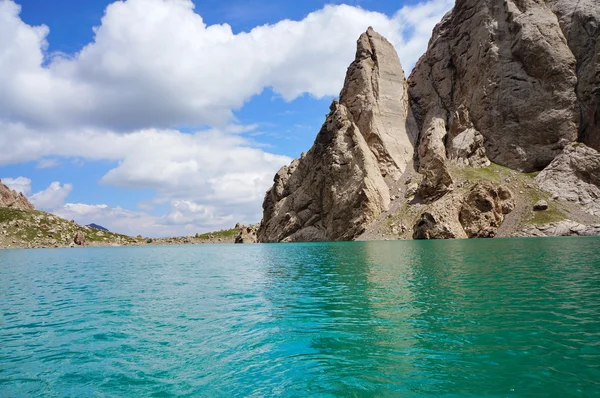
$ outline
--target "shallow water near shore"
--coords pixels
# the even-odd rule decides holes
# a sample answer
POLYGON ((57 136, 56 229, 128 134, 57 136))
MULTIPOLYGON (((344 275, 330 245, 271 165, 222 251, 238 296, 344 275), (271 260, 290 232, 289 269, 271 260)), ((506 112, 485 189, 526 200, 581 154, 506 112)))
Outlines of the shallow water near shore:
POLYGON ((529 396, 600 397, 600 238, 548 238, 406 242, 365 242, 261 245, 221 245, 27 250, 0 250, 0 396, 118 396, 403 396, 529 396))

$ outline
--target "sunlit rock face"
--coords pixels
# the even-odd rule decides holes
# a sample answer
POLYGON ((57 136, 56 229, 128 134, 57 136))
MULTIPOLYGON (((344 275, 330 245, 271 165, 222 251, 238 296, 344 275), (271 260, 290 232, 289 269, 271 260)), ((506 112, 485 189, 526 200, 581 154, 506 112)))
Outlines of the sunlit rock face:
POLYGON ((339 240, 351 240, 364 231, 365 227, 390 205, 389 184, 399 178, 412 163, 417 132, 410 110, 405 75, 393 46, 383 37, 370 28, 358 40, 355 61, 349 66, 339 102, 335 100, 312 148, 301 158, 282 168, 275 177, 273 187, 267 192, 263 206, 263 218, 258 237, 261 242, 339 240))

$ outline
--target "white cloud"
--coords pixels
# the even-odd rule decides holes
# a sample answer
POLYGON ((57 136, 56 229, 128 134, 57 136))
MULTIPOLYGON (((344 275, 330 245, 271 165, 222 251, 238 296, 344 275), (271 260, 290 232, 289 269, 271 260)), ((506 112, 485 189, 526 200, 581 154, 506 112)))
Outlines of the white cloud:
POLYGON ((60 163, 58 160, 50 158, 44 158, 39 160, 36 166, 36 168, 41 169, 50 168, 58 166, 60 163))
MULTIPOLYGON (((341 88, 346 68, 354 56, 356 38, 371 25, 394 44, 405 67, 410 70, 425 49, 432 27, 452 5, 453 0, 431 0, 401 9, 392 17, 346 5, 331 5, 310 14, 300 21, 285 20, 235 35, 227 24, 207 26, 194 10, 190 0, 136 0, 118 1, 108 6, 100 25, 95 28, 95 39, 76 54, 48 54, 46 39, 50 30, 46 26, 31 27, 19 18, 20 7, 11 0, 0 0, 0 145, 11 150, 0 151, 0 165, 38 160, 38 167, 53 167, 62 156, 80 161, 109 161, 115 164, 102 178, 101 183, 133 189, 149 189, 156 192, 155 201, 170 205, 168 213, 160 217, 116 208, 94 208, 114 221, 115 228, 142 229, 148 231, 185 231, 207 226, 228 226, 232 222, 255 222, 260 219, 262 198, 278 168, 291 159, 266 152, 240 134, 241 126, 232 127, 233 112, 269 86, 287 101, 306 93, 316 97, 336 95, 341 88), (173 129, 182 126, 213 126, 210 130, 187 134, 173 129)), ((72 213, 78 204, 66 208, 63 204, 72 186, 55 184, 34 196, 37 207, 72 213)))
POLYGON ((403 7, 394 17, 346 5, 329 5, 299 21, 284 20, 272 25, 259 26, 248 32, 234 34, 228 24, 207 26, 200 15, 195 14, 191 0, 131 0, 109 4, 100 26, 95 29, 95 40, 73 56, 49 55, 49 65, 44 67, 46 40, 49 30, 46 26, 30 27, 19 18, 19 6, 12 1, 0 1, 0 64, 1 80, 0 117, 34 126, 89 125, 125 131, 148 127, 170 127, 186 125, 222 125, 231 120, 232 112, 266 87, 271 87, 288 101, 306 92, 317 97, 337 94, 341 88, 346 67, 353 58, 356 38, 371 25, 396 45, 403 63, 410 68, 424 50, 433 25, 451 6, 452 0, 431 0, 420 5, 403 7))
POLYGON ((61 185, 60 182, 52 182, 45 190, 35 193, 29 198, 32 203, 37 209, 51 211, 61 208, 64 204, 67 197, 73 188, 71 184, 67 184, 61 185))
POLYGON ((31 179, 24 177, 19 177, 15 178, 2 178, 0 181, 11 189, 24 194, 24 195, 28 195, 31 191, 31 179))
POLYGON ((232 216, 215 217, 212 213, 215 209, 210 209, 192 202, 173 202, 169 212, 166 216, 156 216, 145 212, 125 210, 119 207, 110 207, 104 204, 94 205, 75 203, 68 203, 58 209, 54 213, 68 220, 73 220, 82 225, 94 223, 101 225, 111 231, 134 236, 140 235, 144 236, 157 237, 192 235, 222 228, 232 228, 235 223, 232 216))

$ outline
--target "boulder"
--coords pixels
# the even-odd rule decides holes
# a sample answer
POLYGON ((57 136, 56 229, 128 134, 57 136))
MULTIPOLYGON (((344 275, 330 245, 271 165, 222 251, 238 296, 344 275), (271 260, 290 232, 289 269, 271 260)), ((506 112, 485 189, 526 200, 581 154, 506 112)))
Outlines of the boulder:
POLYGON ((508 188, 501 186, 495 186, 488 182, 480 182, 474 185, 466 197, 462 205, 459 216, 459 220, 464 230, 469 238, 491 238, 496 236, 498 229, 504 220, 504 215, 508 214, 513 210, 515 205, 512 193, 508 188))
POLYGON ((257 230, 255 227, 236 224, 239 225, 239 234, 235 237, 234 243, 239 244, 257 243, 257 230))
POLYGON ((76 232, 76 233, 73 240, 76 245, 81 246, 85 246, 86 240, 85 234, 79 231, 80 232, 76 232))
POLYGON ((548 203, 544 200, 540 200, 534 204, 533 209, 535 211, 544 211, 548 209, 548 203))
POLYGON ((600 153, 582 143, 575 143, 566 147, 562 153, 554 159, 552 163, 541 172, 535 179, 539 187, 551 193, 555 199, 567 200, 582 205, 584 210, 593 215, 600 215, 600 153))
MULTIPOLYGON (((487 158, 496 163, 523 171, 542 170, 570 142, 576 140, 579 120, 579 108, 575 91, 577 80, 575 71, 576 61, 567 43, 556 17, 547 5, 537 0, 458 0, 455 6, 435 28, 426 53, 418 62, 409 78, 409 91, 414 115, 421 133, 421 140, 435 141, 436 153, 443 158, 445 146, 453 157, 468 159, 473 158, 475 164, 485 162, 478 133, 482 136, 487 158), (445 139, 453 119, 458 121, 458 133, 445 139), (470 122, 460 117, 468 114, 470 122)), ((426 167, 427 159, 423 159, 420 142, 420 167, 426 167)))
POLYGON ((452 239, 457 237, 453 232, 451 227, 445 219, 444 216, 433 214, 429 212, 423 212, 419 217, 413 228, 413 239, 417 240, 436 239, 452 239))

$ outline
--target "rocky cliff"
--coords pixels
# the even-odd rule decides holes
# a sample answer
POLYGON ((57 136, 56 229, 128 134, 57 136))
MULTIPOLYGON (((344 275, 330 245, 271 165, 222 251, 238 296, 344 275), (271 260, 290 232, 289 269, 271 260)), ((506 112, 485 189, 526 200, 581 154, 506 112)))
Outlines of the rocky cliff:
POLYGON ((32 210, 35 208, 24 195, 11 189, 5 185, 0 181, 0 207, 5 207, 14 209, 25 210, 32 210))
POLYGON ((264 215, 257 237, 262 242, 338 240, 351 240, 365 230, 366 226, 387 209, 390 203, 390 187, 412 164, 414 145, 417 135, 416 126, 410 112, 405 75, 393 46, 379 34, 370 29, 358 39, 355 61, 349 66, 339 102, 334 101, 312 148, 304 155, 283 168, 276 174, 273 187, 267 192, 263 206, 264 215))
POLYGON ((306 154, 280 170, 265 198, 263 220, 257 237, 264 242, 314 240, 487 237, 516 235, 535 230, 527 226, 565 222, 569 225, 589 225, 600 222, 600 179, 598 162, 600 141, 600 62, 599 33, 600 3, 596 0, 457 0, 454 8, 435 28, 425 54, 420 58, 407 82, 393 47, 371 28, 358 39, 356 59, 349 67, 338 104, 336 100, 313 146, 306 154), (547 206, 534 205, 543 200, 547 206))
POLYGON ((600 151, 600 2, 596 0, 545 0, 551 9, 557 16, 568 45, 577 60, 577 65, 576 69, 578 81, 576 89, 581 115, 579 137, 580 141, 595 149, 600 151))

